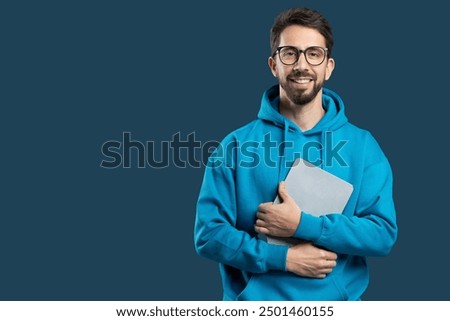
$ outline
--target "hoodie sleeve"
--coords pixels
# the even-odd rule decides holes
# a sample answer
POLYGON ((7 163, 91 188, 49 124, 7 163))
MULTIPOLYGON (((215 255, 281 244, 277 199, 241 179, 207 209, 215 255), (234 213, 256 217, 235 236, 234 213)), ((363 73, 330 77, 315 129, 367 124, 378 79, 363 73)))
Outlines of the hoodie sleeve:
POLYGON ((365 145, 366 164, 365 164, 354 215, 348 216, 337 214, 332 214, 316 217, 306 213, 302 213, 301 220, 295 236, 308 240, 338 253, 363 256, 384 256, 389 254, 397 238, 396 213, 393 200, 393 180, 391 168, 388 161, 373 137, 369 134, 365 145))
MULTIPOLYGON (((223 141, 210 158, 206 167, 197 205, 196 219, 194 229, 194 236, 195 248, 198 254, 209 259, 243 270, 255 273, 262 273, 271 270, 285 270, 287 246, 272 245, 236 228, 237 215, 235 179, 235 169, 231 160, 236 156, 231 152, 223 152, 222 146, 228 146, 223 141)), ((228 148, 226 150, 235 150, 235 148, 228 148)))

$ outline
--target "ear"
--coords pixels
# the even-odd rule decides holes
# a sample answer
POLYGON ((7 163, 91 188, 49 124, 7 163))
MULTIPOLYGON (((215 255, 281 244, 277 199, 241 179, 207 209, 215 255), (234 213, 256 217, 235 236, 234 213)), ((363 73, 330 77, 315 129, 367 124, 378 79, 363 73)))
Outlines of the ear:
POLYGON ((277 77, 276 61, 275 60, 271 55, 268 59, 268 64, 274 77, 277 77))
POLYGON ((329 58, 327 61, 326 69, 325 74, 325 80, 329 80, 333 71, 335 67, 335 60, 333 58, 329 58))

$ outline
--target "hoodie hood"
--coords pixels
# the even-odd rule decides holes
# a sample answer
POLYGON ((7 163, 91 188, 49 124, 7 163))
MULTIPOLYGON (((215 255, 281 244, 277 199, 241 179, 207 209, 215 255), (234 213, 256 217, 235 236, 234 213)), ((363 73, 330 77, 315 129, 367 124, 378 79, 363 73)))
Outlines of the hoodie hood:
MULTIPOLYGON (((348 122, 344 109, 344 104, 341 98, 334 92, 326 88, 323 88, 322 105, 326 112, 324 117, 310 130, 302 132, 304 136, 313 135, 325 131, 333 131, 341 127, 348 122)), ((264 92, 261 103, 261 106, 258 114, 258 118, 267 121, 271 122, 276 126, 283 128, 288 131, 301 131, 299 127, 293 122, 284 116, 279 111, 279 86, 275 85, 264 92)))
MULTIPOLYGON (((282 142, 297 142, 297 146, 293 149, 287 149, 285 143, 279 151, 279 180, 285 177, 291 164, 293 163, 296 157, 295 151, 302 150, 302 144, 313 141, 320 146, 324 146, 326 141, 326 135, 331 132, 335 131, 344 125, 348 122, 344 112, 344 104, 341 98, 334 92, 323 87, 322 100, 322 105, 326 112, 320 121, 312 128, 306 131, 302 131, 295 123, 283 115, 279 111, 279 104, 280 100, 279 93, 279 86, 275 85, 264 92, 261 103, 261 106, 258 114, 258 118, 279 127, 283 132, 282 142)), ((311 150, 307 154, 302 156, 304 159, 317 166, 324 168, 324 148, 316 148, 311 150)))

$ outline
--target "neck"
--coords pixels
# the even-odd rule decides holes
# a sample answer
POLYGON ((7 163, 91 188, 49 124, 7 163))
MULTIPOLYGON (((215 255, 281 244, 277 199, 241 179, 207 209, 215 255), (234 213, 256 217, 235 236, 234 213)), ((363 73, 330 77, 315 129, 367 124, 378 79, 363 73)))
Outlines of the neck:
POLYGON ((290 100, 286 97, 280 97, 280 103, 279 107, 280 113, 292 121, 297 124, 302 131, 306 131, 312 129, 322 118, 325 114, 325 110, 322 106, 322 96, 320 92, 312 101, 306 104, 302 105, 296 105, 290 100))

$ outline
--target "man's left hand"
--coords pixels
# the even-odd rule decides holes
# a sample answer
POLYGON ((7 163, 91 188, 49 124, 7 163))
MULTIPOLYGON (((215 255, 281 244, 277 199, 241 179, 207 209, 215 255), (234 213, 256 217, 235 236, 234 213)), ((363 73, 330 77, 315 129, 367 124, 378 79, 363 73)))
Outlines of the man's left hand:
POLYGON ((260 204, 258 208, 256 224, 255 225, 255 231, 263 234, 281 237, 289 237, 293 236, 299 225, 301 217, 301 210, 294 200, 288 193, 284 182, 280 182, 278 189, 278 194, 281 202, 278 205, 270 202, 260 204))

